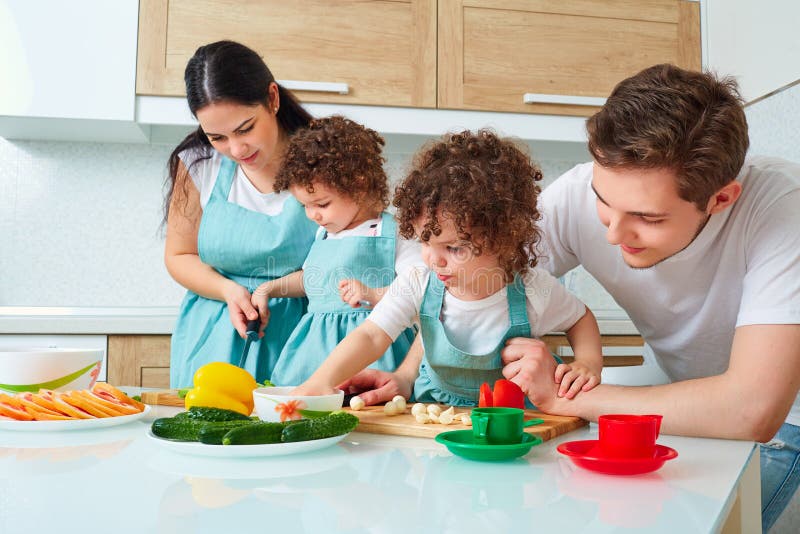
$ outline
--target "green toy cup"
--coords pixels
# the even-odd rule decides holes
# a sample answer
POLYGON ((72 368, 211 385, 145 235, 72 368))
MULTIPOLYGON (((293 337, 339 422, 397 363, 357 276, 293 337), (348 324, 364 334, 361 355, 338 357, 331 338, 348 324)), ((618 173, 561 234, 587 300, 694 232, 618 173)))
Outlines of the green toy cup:
POLYGON ((473 437, 474 443, 479 444, 501 445, 518 444, 522 442, 524 428, 542 423, 542 419, 534 419, 524 422, 524 410, 516 408, 490 407, 488 408, 476 408, 472 410, 471 415, 473 437))

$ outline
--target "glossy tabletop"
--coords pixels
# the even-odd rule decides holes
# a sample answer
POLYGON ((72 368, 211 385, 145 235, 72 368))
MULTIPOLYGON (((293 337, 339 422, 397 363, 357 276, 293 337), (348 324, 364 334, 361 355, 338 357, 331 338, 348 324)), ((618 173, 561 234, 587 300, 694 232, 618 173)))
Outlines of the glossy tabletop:
POLYGON ((535 447, 523 458, 503 463, 482 463, 455 457, 434 440, 354 433, 326 449, 294 455, 244 459, 206 458, 171 452, 147 436, 150 420, 178 412, 175 408, 156 407, 145 419, 116 427, 82 431, 42 433, 0 431, 0 532, 220 533, 241 532, 385 533, 426 532, 628 532, 631 528, 651 532, 705 532, 718 530, 731 508, 739 479, 755 448, 751 442, 661 436, 659 443, 676 449, 680 455, 655 473, 632 476, 601 475, 578 468, 555 450, 560 442, 597 438, 595 424, 535 447))

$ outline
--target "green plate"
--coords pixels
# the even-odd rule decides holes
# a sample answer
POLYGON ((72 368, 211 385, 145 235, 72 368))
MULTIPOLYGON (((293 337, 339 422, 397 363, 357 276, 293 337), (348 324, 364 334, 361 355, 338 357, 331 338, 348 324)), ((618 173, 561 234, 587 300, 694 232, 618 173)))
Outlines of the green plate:
POLYGON ((482 461, 497 461, 508 460, 522 456, 528 453, 532 447, 542 443, 542 438, 524 432, 522 443, 516 444, 500 445, 478 444, 474 443, 472 430, 456 430, 442 433, 436 436, 435 440, 443 444, 454 454, 468 459, 482 461))

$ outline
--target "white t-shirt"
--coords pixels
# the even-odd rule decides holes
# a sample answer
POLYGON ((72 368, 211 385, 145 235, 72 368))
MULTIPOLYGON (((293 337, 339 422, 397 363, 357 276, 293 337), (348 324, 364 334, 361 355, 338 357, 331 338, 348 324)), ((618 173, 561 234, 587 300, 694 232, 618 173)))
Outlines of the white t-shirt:
MULTIPOLYGON (((625 264, 617 247, 607 243, 606 232, 597 215, 595 193, 591 190, 592 163, 577 165, 545 189, 540 197, 544 256, 541 265, 558 277, 580 264, 597 279, 627 313, 646 342, 655 359, 670 379, 676 381, 722 374, 728 367, 735 328, 745 324, 800 324, 800 166, 780 159, 754 157, 747 160, 738 178, 744 188, 741 196, 731 208, 712 216, 697 238, 684 250, 649 269, 632 269, 625 264)), ((790 424, 800 424, 800 394, 787 419, 790 424)), ((756 354, 765 365, 770 365, 770 354, 756 354)))
MULTIPOLYGON (((421 244, 416 240, 406 240, 397 235, 395 241, 396 245, 395 250, 395 273, 401 273, 413 267, 426 268, 421 256, 421 244)), ((337 233, 328 232, 326 239, 342 239, 347 237, 360 236, 372 237, 381 235, 382 225, 382 218, 374 218, 366 221, 354 228, 341 231, 337 233)), ((317 231, 316 237, 318 240, 325 231, 321 226, 317 231)), ((304 270, 307 263, 303 263, 304 270)))
MULTIPOLYGON (((278 215, 282 212, 285 201, 293 196, 287 191, 283 191, 279 193, 271 192, 262 193, 253 185, 244 173, 241 166, 237 166, 228 197, 228 201, 239 205, 247 209, 272 216, 278 215)), ((221 154, 215 150, 212 150, 212 157, 198 162, 191 167, 191 163, 197 158, 196 153, 190 150, 185 150, 178 155, 187 169, 193 182, 200 194, 201 207, 204 209, 212 193, 218 175, 222 160, 221 154)))
MULTIPOLYGON (((510 324, 507 294, 507 289, 503 288, 498 292, 484 299, 473 301, 460 300, 445 290, 442 307, 441 320, 449 341, 457 348, 469 354, 484 354, 492 350, 498 345, 510 324)), ((532 336, 537 337, 553 331, 565 331, 575 324, 587 311, 583 303, 565 289, 557 280, 544 270, 536 268, 526 272, 523 277, 527 298, 527 312, 532 336)), ((427 270, 411 269, 401 273, 392 284, 388 292, 378 304, 368 318, 394 339, 403 331, 419 321, 419 312, 430 274, 427 270)))

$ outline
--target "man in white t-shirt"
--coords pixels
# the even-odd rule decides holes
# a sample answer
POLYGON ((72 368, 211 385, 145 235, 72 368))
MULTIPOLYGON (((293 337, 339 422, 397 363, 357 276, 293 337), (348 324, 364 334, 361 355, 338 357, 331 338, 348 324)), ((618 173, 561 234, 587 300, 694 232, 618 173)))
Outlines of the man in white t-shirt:
POLYGON ((669 384, 634 387, 602 385, 571 400, 559 398, 552 377, 552 358, 541 341, 515 338, 504 348, 505 376, 520 384, 535 405, 546 412, 596 419, 602 413, 663 413, 663 433, 768 442, 761 447, 763 528, 766 533, 795 494, 800 482, 800 292, 800 166, 779 159, 745 158, 748 146, 747 123, 733 82, 660 64, 619 83, 599 113, 588 119, 589 147, 595 161, 575 167, 546 188, 540 198, 545 251, 541 265, 558 277, 579 264, 595 277, 629 315, 658 363, 673 382, 669 384))

